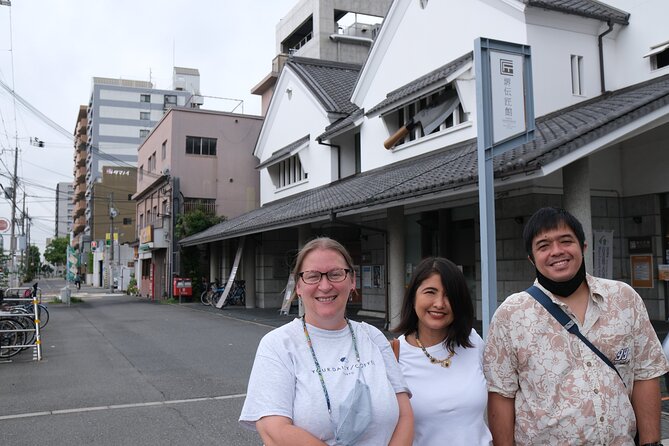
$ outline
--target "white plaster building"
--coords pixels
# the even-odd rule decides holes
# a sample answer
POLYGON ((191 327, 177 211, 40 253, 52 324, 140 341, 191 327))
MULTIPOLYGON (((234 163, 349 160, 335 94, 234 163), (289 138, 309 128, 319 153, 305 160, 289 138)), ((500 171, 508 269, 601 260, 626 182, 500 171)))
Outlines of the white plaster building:
POLYGON ((669 3, 660 0, 644 1, 472 0, 467 2, 394 0, 354 86, 331 79, 336 70, 312 71, 310 76, 299 76, 299 67, 320 65, 317 61, 289 60, 278 81, 255 152, 261 160, 261 208, 184 240, 182 244, 235 243, 242 236, 254 235, 245 278, 256 282, 256 300, 247 298, 247 305, 279 306, 293 255, 308 238, 322 234, 334 236, 351 249, 359 273, 362 310, 385 317, 390 326, 398 315, 404 287, 413 267, 423 256, 446 256, 462 267, 481 313, 476 104, 474 42, 478 36, 531 46, 536 124, 535 140, 494 158, 498 299, 529 286, 535 274, 526 257, 521 236, 524 220, 542 205, 564 206, 582 220, 591 250, 586 252, 590 272, 630 282, 644 298, 651 318, 666 319, 669 314, 668 283, 657 280, 660 265, 669 264, 669 188, 666 171, 669 161, 669 45, 662 20, 669 12, 669 3), (417 125, 404 140, 386 150, 383 143, 422 109, 430 109, 442 93, 452 101, 452 111, 429 136, 417 125), (301 179, 287 186, 270 171, 284 157, 298 156, 300 163, 301 179), (638 254, 649 262, 650 278, 636 276, 632 264, 638 254), (333 113, 328 103, 346 92, 352 108, 333 113), (608 249, 602 249, 602 239, 608 239, 608 249), (324 124, 321 134, 313 128, 324 124))

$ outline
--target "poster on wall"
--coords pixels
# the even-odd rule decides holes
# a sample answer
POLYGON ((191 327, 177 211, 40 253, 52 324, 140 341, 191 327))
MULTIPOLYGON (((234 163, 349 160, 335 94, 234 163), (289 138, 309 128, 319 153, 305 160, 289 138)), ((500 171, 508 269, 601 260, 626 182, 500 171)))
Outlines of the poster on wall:
POLYGON ((651 254, 646 254, 644 255, 630 255, 631 286, 637 288, 653 288, 653 262, 651 254))
POLYGON ((362 287, 361 286, 360 266, 356 265, 354 266, 355 278, 355 285, 356 289, 360 289, 362 287))
POLYGON ((593 233, 594 246, 593 253, 593 276, 600 277, 609 279, 613 279, 613 230, 594 230, 593 233))
POLYGON ((380 265, 372 265, 372 286, 375 288, 384 288, 384 266, 380 265))
POLYGON ((665 281, 669 281, 669 264, 662 264, 658 265, 658 280, 665 281))
POLYGON ((362 266, 362 287, 365 288, 371 288, 372 286, 372 267, 369 265, 366 265, 362 266))

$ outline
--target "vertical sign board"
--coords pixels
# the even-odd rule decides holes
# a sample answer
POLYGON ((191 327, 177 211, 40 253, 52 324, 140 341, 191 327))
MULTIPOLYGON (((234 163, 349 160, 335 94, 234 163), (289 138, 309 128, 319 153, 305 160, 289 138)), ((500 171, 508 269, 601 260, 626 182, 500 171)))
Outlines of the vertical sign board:
POLYGON ((478 174, 479 182, 479 207, 481 250, 481 284, 483 337, 487 335, 489 323, 497 306, 497 293, 496 260, 493 163, 494 157, 532 140, 534 136, 534 116, 530 46, 488 39, 480 37, 475 40, 474 60, 476 73, 478 174))

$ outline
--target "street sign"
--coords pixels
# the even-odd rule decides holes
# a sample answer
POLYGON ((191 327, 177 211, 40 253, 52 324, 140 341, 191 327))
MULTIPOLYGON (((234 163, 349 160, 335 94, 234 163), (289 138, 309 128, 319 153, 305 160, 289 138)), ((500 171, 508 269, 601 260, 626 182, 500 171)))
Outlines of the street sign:
POLYGON ((475 40, 474 60, 476 69, 477 133, 481 267, 482 325, 483 338, 487 336, 489 323, 497 307, 497 291, 494 186, 493 161, 494 157, 532 140, 535 129, 530 46, 494 40, 480 37, 475 40))

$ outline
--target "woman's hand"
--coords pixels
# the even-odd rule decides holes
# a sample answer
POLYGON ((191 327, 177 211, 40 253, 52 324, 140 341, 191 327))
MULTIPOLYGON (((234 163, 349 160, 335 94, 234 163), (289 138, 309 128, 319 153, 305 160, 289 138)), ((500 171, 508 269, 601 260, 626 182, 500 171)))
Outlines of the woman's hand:
POLYGON ((399 407, 399 418, 392 437, 389 446, 409 446, 413 444, 414 428, 414 418, 408 394, 404 392, 396 394, 399 407))
POLYGON ((318 439, 308 432, 298 427, 294 426, 291 419, 283 416, 268 416, 262 418, 256 422, 256 427, 263 441, 265 446, 281 446, 285 445, 290 446, 298 445, 311 446, 326 446, 326 444, 318 439))

